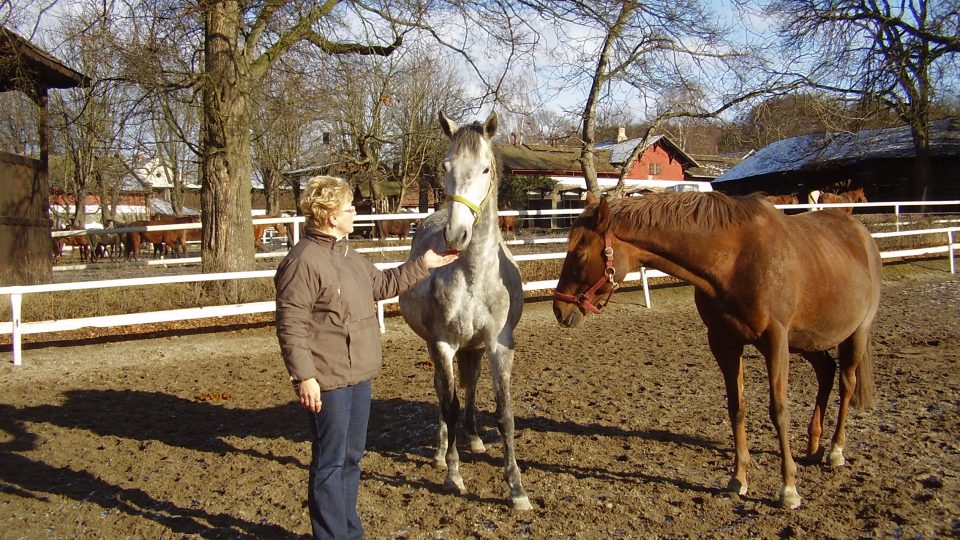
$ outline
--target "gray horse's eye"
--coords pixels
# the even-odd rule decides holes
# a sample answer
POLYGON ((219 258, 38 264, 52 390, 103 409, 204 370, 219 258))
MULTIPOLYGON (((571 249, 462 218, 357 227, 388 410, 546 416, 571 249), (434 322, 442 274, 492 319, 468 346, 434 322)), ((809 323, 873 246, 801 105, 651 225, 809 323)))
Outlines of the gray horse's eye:
POLYGON ((490 170, 489 167, 484 169, 483 174, 489 174, 490 170))

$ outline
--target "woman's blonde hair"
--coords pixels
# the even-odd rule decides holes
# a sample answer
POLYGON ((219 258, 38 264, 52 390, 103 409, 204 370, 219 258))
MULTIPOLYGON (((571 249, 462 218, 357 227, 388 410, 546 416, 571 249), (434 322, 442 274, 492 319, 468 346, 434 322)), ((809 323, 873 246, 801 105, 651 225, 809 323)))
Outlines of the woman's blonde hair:
POLYGON ((312 219, 314 226, 321 228, 326 227, 328 217, 339 211, 344 202, 350 202, 353 198, 353 193, 347 182, 340 178, 329 176, 317 176, 309 179, 299 202, 300 208, 308 223, 312 219))

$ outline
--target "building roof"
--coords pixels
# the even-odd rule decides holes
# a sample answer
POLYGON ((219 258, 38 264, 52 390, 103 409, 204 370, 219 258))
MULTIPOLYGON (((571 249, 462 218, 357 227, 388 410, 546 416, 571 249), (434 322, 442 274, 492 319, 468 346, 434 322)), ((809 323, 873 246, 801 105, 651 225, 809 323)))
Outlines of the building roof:
MULTIPOLYGON (((502 171, 506 174, 557 175, 580 175, 582 172, 579 161, 581 151, 579 147, 565 146, 555 146, 536 144, 523 144, 516 146, 508 144, 497 144, 494 148, 496 158, 502 171)), ((595 157, 595 165, 598 173, 615 173, 619 172, 610 164, 610 155, 609 150, 597 150, 595 157)))
POLYGON ((0 91, 20 90, 32 95, 40 95, 41 91, 51 88, 69 88, 90 86, 90 77, 68 67, 46 52, 6 27, 0 27, 0 91))
MULTIPOLYGON (((717 178, 714 182, 725 182, 774 173, 816 169, 826 166, 845 165, 875 159, 911 158, 915 155, 912 135, 908 126, 894 128, 865 130, 853 133, 823 133, 796 137, 775 142, 761 149, 717 178)), ((930 123, 930 148, 932 156, 960 156, 960 123, 955 119, 946 119, 930 123)))

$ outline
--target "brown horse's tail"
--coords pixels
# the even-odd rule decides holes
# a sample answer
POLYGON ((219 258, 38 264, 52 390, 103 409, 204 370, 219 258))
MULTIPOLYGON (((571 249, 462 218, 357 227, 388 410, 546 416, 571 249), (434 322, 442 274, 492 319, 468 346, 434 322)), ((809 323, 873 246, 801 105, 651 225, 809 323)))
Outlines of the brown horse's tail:
POLYGON ((875 390, 874 370, 872 345, 868 344, 863 356, 856 371, 856 376, 857 382, 852 401, 852 405, 858 409, 867 409, 872 407, 875 402, 874 396, 875 390))

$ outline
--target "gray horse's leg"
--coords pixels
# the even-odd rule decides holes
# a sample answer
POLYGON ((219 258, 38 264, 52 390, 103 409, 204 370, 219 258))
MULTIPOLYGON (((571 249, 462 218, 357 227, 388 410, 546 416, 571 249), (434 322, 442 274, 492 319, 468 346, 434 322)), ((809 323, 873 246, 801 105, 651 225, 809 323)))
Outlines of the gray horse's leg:
POLYGON ((460 377, 460 386, 465 392, 464 427, 469 439, 470 451, 476 453, 484 453, 486 449, 479 435, 476 418, 476 389, 482 366, 483 351, 478 349, 460 350, 457 354, 458 369, 460 377))
POLYGON ((456 442, 457 421, 459 414, 459 401, 456 394, 456 380, 454 375, 453 364, 455 352, 450 346, 442 343, 433 343, 430 349, 435 368, 434 382, 439 404, 440 414, 438 433, 438 451, 434 458, 436 466, 442 454, 444 458, 447 470, 447 477, 444 483, 444 488, 462 495, 466 492, 462 477, 459 472, 459 458, 456 442))
POLYGON ((514 353, 513 348, 497 343, 489 350, 490 365, 497 408, 496 413, 497 422, 504 448, 504 477, 509 486, 512 505, 515 510, 531 510, 532 506, 521 482, 521 473, 516 461, 514 433, 515 429, 510 388, 510 383, 514 353))

